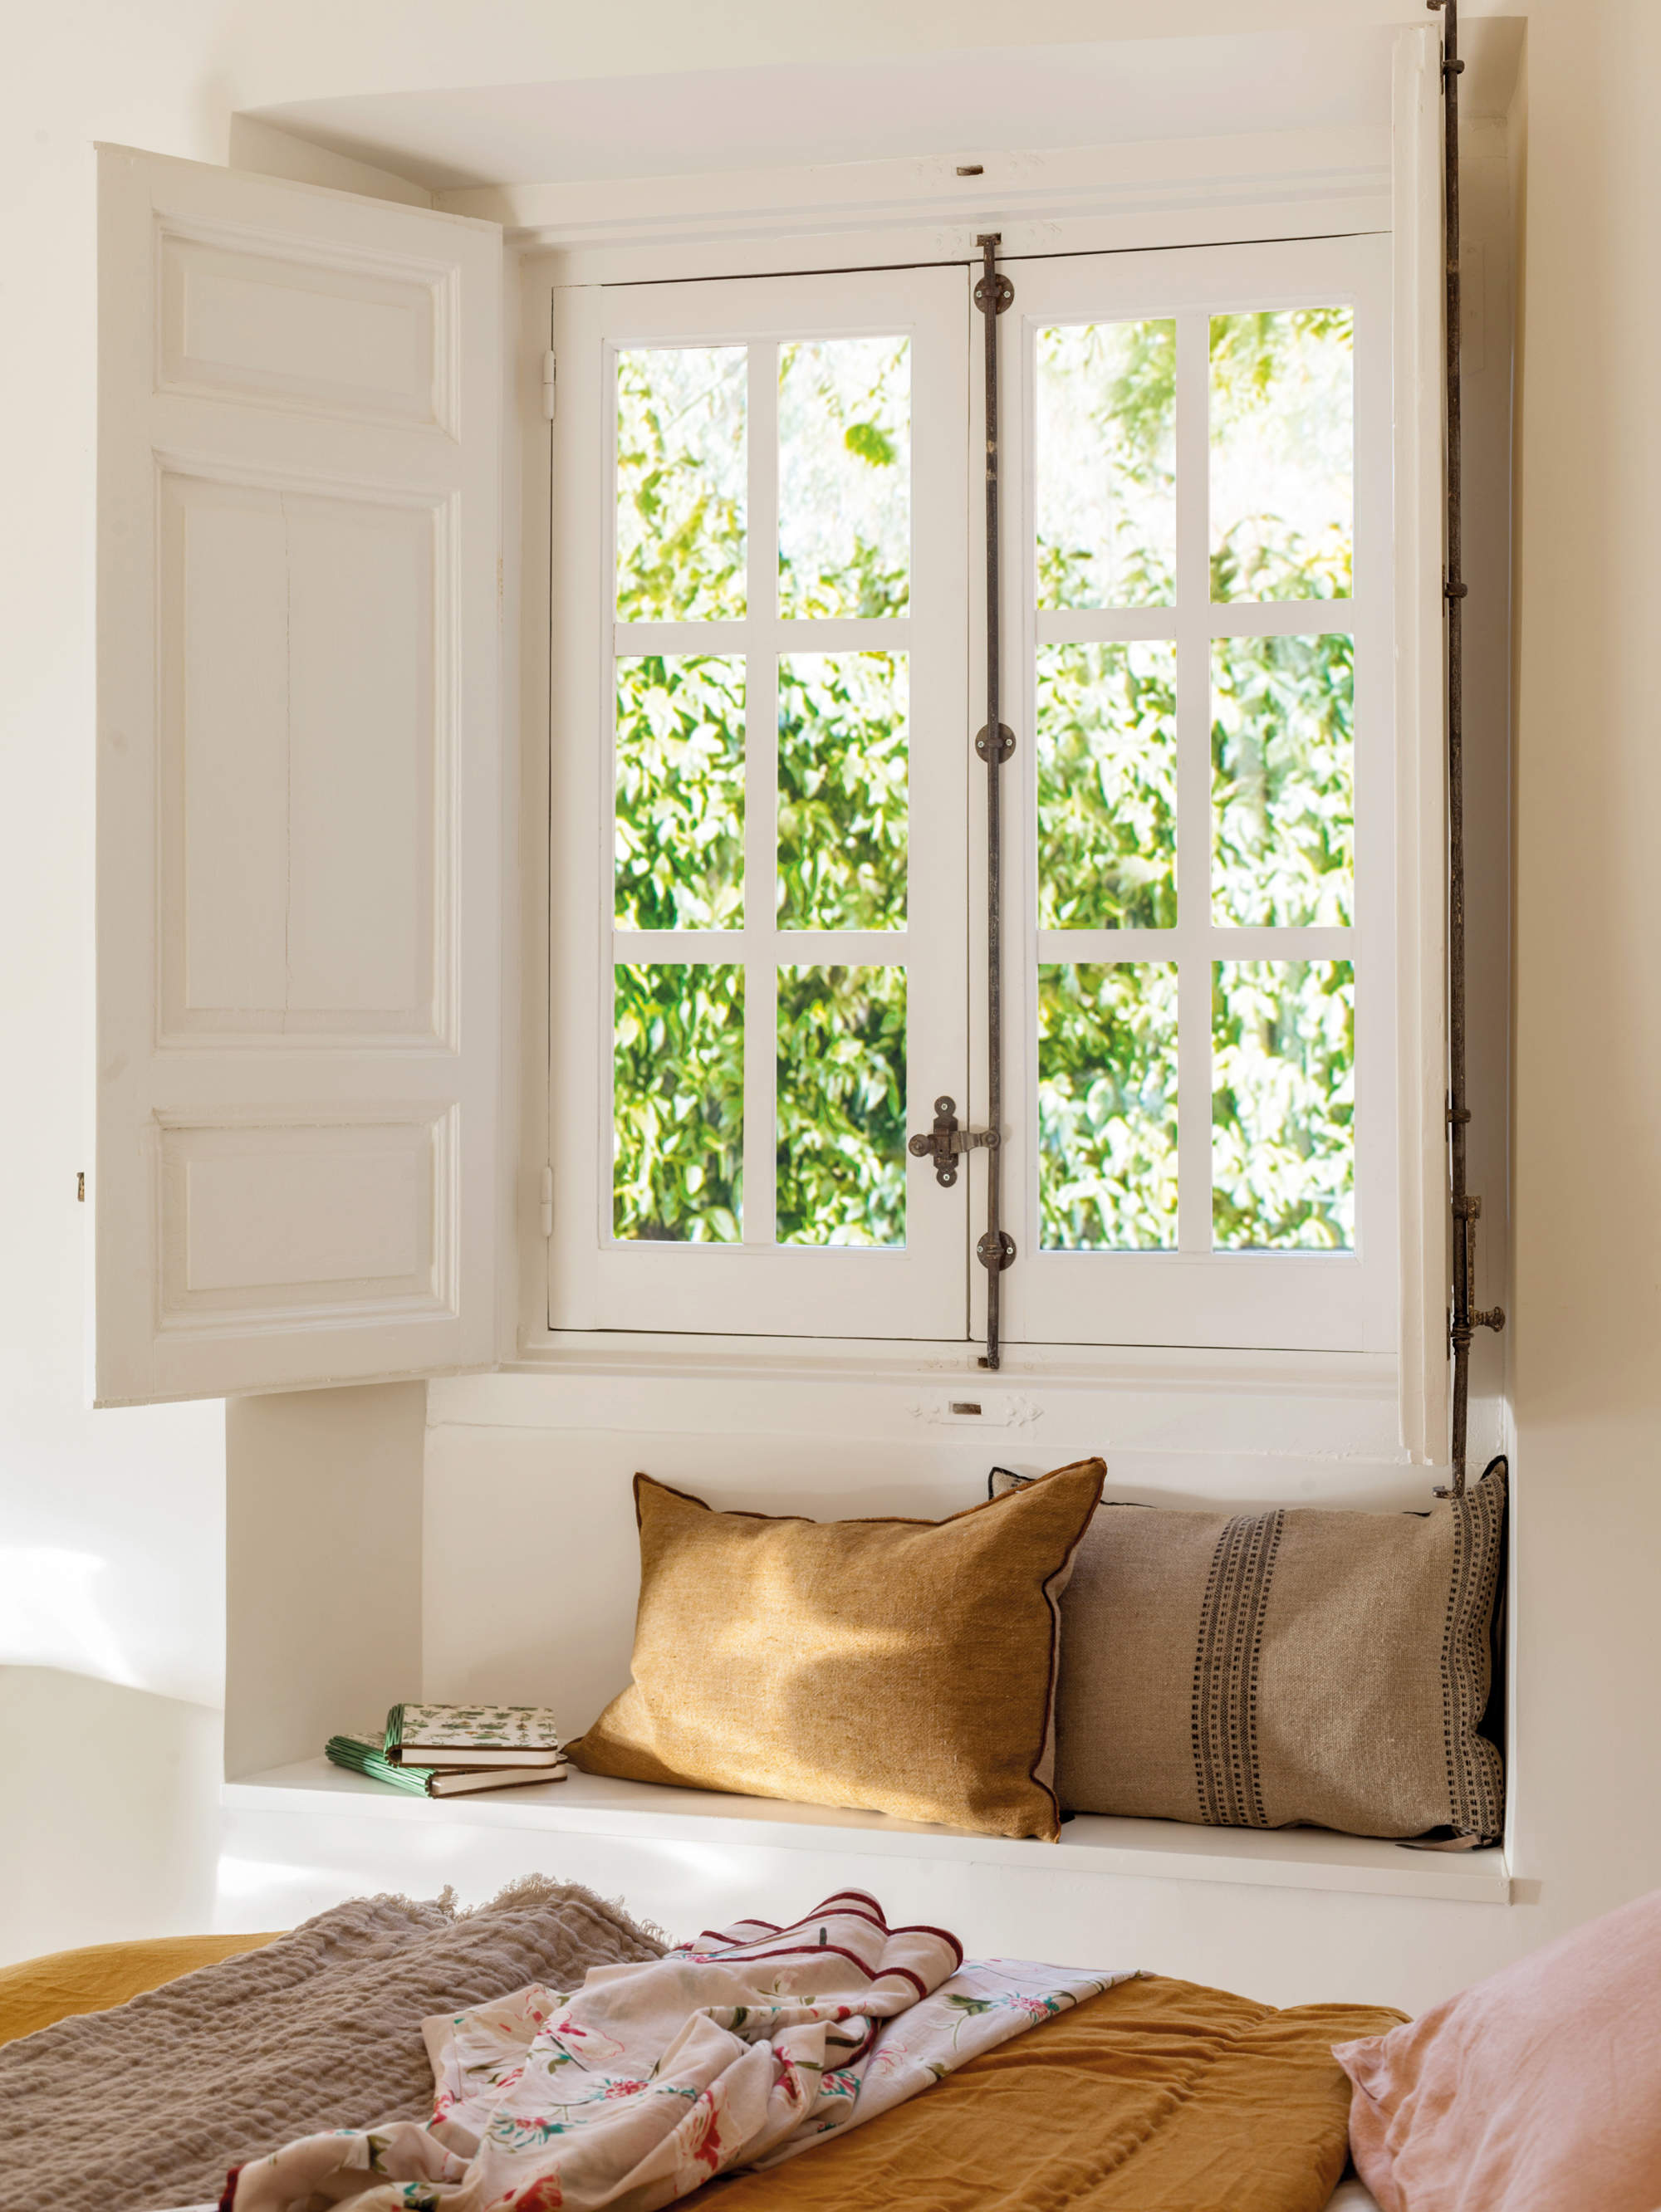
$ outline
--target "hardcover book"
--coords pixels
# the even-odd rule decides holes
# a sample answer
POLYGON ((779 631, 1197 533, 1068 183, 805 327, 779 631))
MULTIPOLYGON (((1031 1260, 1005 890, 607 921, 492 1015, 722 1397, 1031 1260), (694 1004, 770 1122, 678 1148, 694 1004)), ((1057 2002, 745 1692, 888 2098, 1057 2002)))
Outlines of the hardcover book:
POLYGON ((546 1708, 480 1705, 400 1704, 388 1713, 384 1745, 385 1757, 396 1766, 410 1761, 431 1767, 514 1768, 551 1769, 561 1764, 563 1753, 552 1711, 546 1708))
POLYGON ((565 1778, 566 1769, 563 1762, 557 1767, 531 1770, 512 1767, 435 1769, 427 1765, 394 1765, 384 1756, 382 1736, 369 1734, 350 1733, 332 1736, 325 1748, 330 1762, 407 1793, 437 1798, 565 1778))

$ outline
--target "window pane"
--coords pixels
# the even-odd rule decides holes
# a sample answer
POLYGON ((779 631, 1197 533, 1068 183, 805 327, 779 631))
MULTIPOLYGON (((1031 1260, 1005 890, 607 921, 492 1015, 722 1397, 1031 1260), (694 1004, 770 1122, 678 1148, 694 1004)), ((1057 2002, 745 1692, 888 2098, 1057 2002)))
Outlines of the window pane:
POLYGON ((906 970, 902 967, 782 966, 778 971, 776 1127, 777 1154, 776 1234, 780 1243, 902 1247, 905 1241, 906 970))
POLYGON ((1162 1249, 1176 1246, 1177 1224, 1177 969, 1174 963, 1042 963, 1039 969, 1040 1240, 1044 1249, 1162 1249))
POLYGON ((1329 599, 1351 596, 1353 560, 1353 311, 1345 308, 1306 309, 1213 317, 1210 324, 1211 592, 1214 602, 1329 599))
POLYGON ((1348 634, 1218 641, 1212 650, 1213 919, 1219 924, 1348 926, 1354 920, 1354 640, 1348 634))
POLYGON ((910 343, 904 337, 866 337, 784 344, 779 351, 779 613, 788 618, 891 616, 905 612, 909 599, 910 544, 910 343))
POLYGON ((745 668, 744 659, 685 655, 623 658, 616 663, 615 915, 618 927, 638 929, 741 927, 743 919, 745 668))
POLYGON ((1036 340, 1037 607, 1045 609, 1171 605, 1175 594, 1175 321, 1167 319, 1065 326, 1037 331, 1036 340))
POLYGON ((734 619, 745 614, 746 460, 745 456, 746 348, 636 349, 620 352, 618 362, 617 608, 619 620, 734 619))
POLYGON ((621 1239, 736 1243, 741 1237, 744 969, 737 964, 618 965, 614 971, 614 1234, 621 1239))
POLYGON ((1327 1249, 1351 1248, 1354 1231, 1354 986, 1353 964, 1347 961, 1214 963, 1213 1000, 1213 1243, 1219 1249, 1327 1249))
POLYGON ((1176 647, 1171 641, 1044 645, 1037 653, 1037 697, 1039 923, 1044 928, 1174 926, 1177 917, 1176 849, 1177 778, 1176 647))
POLYGON ((908 821, 907 657, 887 653, 784 655, 779 666, 777 914, 781 928, 903 929, 906 918, 908 821))

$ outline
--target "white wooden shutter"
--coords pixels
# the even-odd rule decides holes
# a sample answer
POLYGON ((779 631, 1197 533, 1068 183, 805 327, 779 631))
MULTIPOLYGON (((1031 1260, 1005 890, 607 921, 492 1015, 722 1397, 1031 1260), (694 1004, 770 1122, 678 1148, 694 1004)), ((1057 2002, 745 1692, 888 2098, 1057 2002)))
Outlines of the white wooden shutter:
POLYGON ((98 905, 97 1399, 103 1404, 313 1385, 488 1363, 493 1354, 499 1060, 502 740, 498 703, 501 233, 487 224, 113 148, 100 149, 98 905))
POLYGON ((1397 870, 1399 972, 1398 1079, 1401 1318, 1399 1389, 1402 1442, 1416 1464, 1445 1464, 1448 1457, 1450 1268, 1446 1118, 1446 862, 1444 653, 1442 140, 1439 29, 1415 27, 1397 32, 1394 97, 1394 274, 1396 331, 1397 870))

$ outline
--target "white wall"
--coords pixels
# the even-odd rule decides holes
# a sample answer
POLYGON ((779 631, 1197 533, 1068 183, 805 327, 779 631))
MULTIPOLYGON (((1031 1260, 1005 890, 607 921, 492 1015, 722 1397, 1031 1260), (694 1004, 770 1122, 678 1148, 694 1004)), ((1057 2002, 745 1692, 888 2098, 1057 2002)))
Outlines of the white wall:
POLYGON ((1658 1735, 1656 1570, 1661 1550, 1661 1279, 1655 1250, 1661 1210, 1661 984, 1653 949, 1661 933, 1661 881, 1652 830, 1661 806, 1661 717, 1654 672, 1657 603, 1661 600, 1661 427, 1655 400, 1661 300, 1654 278, 1661 247, 1661 13, 1643 0, 1607 0, 1536 12, 1530 27, 1519 471, 1515 1402, 1525 1506, 1518 1528, 1523 1599, 1538 1624, 1520 1655, 1519 1709, 1535 1788, 1524 1839, 1548 1893, 1566 1886, 1584 1913, 1661 1881, 1661 1738, 1658 1735))
POLYGON ((186 7, 13 11, 0 86, 0 370, 9 438, 0 568, 4 762, 0 809, 1 1158, 5 1162, 0 1236, 0 1711, 15 1878, 0 1890, 0 1956, 18 1956, 54 1942, 190 1923, 212 1874, 211 1773, 200 1755, 201 1724, 220 1702, 222 1676, 222 1417, 216 1404, 91 1415, 86 1400, 89 1208, 76 1204, 76 1171, 90 1168, 94 283, 92 138, 101 132, 205 155, 219 150, 202 33, 209 11, 186 7), (76 1729, 62 1727, 66 1699, 147 1751, 149 1780, 125 1819, 167 1839, 166 1861, 195 1869, 182 1894, 163 1880, 137 1891, 123 1869, 156 1864, 148 1839, 135 1849, 119 1819, 88 1823, 85 1776, 72 1772, 76 1729), (89 1705, 66 1675, 116 1686, 89 1705))

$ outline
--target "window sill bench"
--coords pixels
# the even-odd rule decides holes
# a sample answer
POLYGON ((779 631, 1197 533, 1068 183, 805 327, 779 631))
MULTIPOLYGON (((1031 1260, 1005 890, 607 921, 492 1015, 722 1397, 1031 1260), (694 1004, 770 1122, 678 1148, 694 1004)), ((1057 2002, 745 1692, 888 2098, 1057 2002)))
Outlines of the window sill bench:
POLYGON ((319 1817, 358 1816, 458 1826, 630 1838, 646 1841, 827 1850, 1134 1878, 1213 1882, 1500 1905, 1511 1902, 1511 1879, 1502 1848, 1460 1853, 1420 1852, 1391 1843, 1305 1828, 1265 1831, 1213 1829, 1162 1821, 1080 1815, 1065 1823, 1058 1844, 986 1836, 868 1813, 625 1782, 572 1772, 564 1782, 436 1800, 407 1796, 316 1759, 227 1781, 223 1802, 232 1808, 319 1817))

